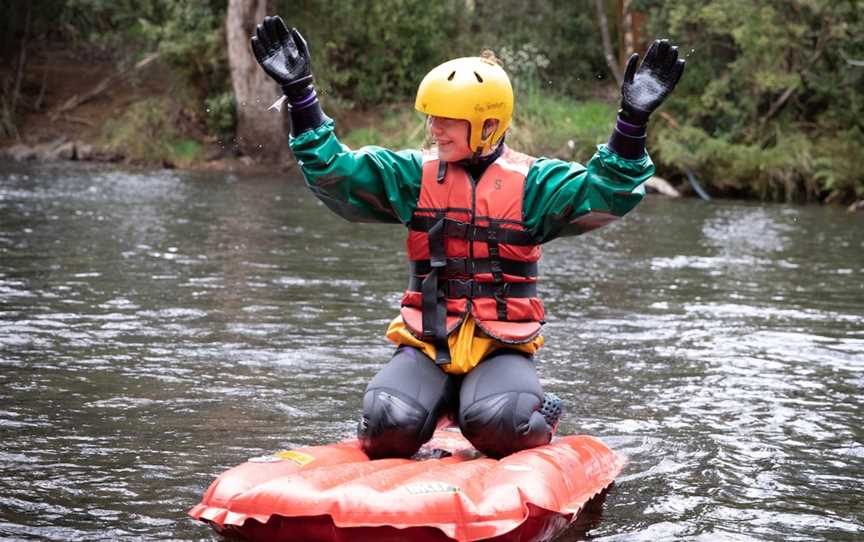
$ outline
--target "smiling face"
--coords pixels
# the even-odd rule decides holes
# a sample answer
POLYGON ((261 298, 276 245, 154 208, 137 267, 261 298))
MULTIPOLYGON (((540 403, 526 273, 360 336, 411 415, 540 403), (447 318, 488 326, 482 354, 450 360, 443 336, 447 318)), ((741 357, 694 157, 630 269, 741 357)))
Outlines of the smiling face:
POLYGON ((427 121, 427 126, 431 137, 437 146, 439 159, 448 162, 454 162, 470 158, 473 154, 468 144, 469 138, 469 122, 464 120, 433 116, 428 116, 427 121))

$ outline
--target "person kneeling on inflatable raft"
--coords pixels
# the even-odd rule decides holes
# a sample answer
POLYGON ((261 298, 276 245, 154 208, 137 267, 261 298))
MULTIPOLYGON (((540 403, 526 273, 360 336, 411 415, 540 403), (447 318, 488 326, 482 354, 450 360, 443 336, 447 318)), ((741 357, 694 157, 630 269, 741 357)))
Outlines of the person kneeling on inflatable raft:
POLYGON ((644 198, 643 184, 655 171, 645 148, 647 119, 675 87, 685 66, 667 40, 654 41, 640 66, 638 53, 631 57, 626 68, 617 123, 607 145, 601 145, 587 165, 525 155, 508 147, 504 142, 515 102, 509 77, 492 56, 460 58, 436 66, 421 80, 414 107, 427 116, 427 130, 434 143, 431 149, 394 151, 372 146, 353 151, 338 141, 332 120, 323 113, 314 86, 307 45, 300 33, 277 17, 266 17, 251 40, 254 53, 263 70, 281 86, 290 108, 291 128, 289 143, 310 189, 328 208, 350 221, 400 223, 408 229, 407 248, 411 275, 398 315, 387 329, 387 337, 398 345, 394 356, 367 385, 358 434, 364 450, 371 458, 412 456, 431 437, 441 416, 455 415, 462 433, 479 451, 496 458, 550 442, 561 412, 561 400, 542 391, 532 355, 543 345, 544 307, 536 292, 541 245, 556 238, 584 234, 626 214, 644 198))

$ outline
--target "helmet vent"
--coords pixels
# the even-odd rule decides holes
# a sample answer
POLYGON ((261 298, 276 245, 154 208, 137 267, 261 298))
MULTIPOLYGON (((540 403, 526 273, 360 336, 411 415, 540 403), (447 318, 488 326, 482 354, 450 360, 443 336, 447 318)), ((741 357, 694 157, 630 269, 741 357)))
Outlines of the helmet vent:
POLYGON ((453 80, 455 75, 455 71, 452 71, 446 80, 451 81, 453 80))
POLYGON ((481 76, 475 71, 474 74, 476 78, 479 83, 483 83, 483 80, 481 76))

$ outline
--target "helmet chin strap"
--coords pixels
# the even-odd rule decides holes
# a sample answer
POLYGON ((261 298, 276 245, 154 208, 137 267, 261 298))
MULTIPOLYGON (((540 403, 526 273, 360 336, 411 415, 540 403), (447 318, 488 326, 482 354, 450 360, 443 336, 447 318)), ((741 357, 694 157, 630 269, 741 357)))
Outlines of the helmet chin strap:
MULTIPOLYGON (((472 164, 478 164, 483 155, 482 153, 484 148, 488 147, 491 154, 502 144, 504 139, 503 135, 499 140, 497 145, 493 148, 490 143, 492 138, 496 132, 498 124, 494 124, 495 128, 489 131, 488 135, 486 135, 487 130, 487 126, 493 126, 489 124, 490 119, 486 119, 481 130, 480 146, 473 150, 469 163, 472 164)), ((469 124, 468 140, 470 145, 471 135, 471 128, 469 124)))
MULTIPOLYGON (((482 146, 477 147, 472 154, 471 161, 472 165, 478 163, 483 156, 482 152, 485 145, 480 145, 482 146)), ((502 137, 494 148, 490 146, 488 155, 494 153, 497 148, 503 143, 504 138, 502 137)))
MULTIPOLYGON (((472 164, 477 164, 482 156, 482 152, 488 140, 494 135, 494 130, 487 138, 483 138, 483 135, 481 131, 481 144, 476 148, 472 154, 471 161, 472 164)), ((491 149, 491 145, 489 150, 495 150, 491 149)), ((470 140, 470 134, 469 137, 470 140)))

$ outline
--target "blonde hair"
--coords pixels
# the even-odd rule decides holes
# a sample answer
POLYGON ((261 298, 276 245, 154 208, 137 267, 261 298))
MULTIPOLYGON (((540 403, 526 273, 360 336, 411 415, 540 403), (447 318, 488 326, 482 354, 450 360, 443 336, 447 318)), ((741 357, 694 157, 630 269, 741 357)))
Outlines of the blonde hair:
POLYGON ((485 49, 480 53, 479 57, 493 62, 499 66, 503 66, 502 62, 495 54, 491 49, 485 49))

